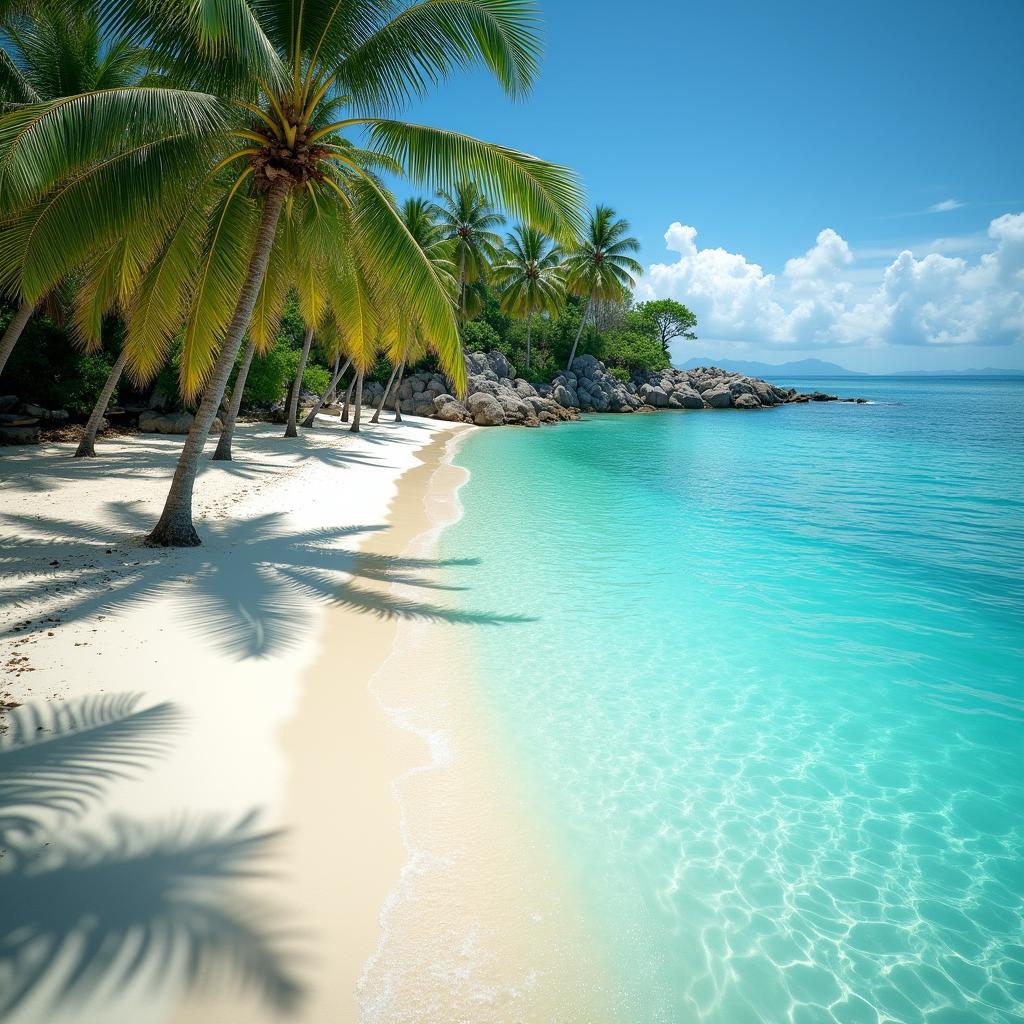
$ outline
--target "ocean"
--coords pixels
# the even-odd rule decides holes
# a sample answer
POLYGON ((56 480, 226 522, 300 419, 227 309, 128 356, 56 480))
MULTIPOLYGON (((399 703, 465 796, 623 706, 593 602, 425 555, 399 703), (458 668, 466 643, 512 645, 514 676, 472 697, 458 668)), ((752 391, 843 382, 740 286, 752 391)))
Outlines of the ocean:
POLYGON ((753 412, 717 411, 595 417, 553 429, 476 431, 455 458, 472 475, 459 495, 465 514, 441 536, 441 556, 466 562, 446 570, 457 602, 525 620, 473 629, 466 640, 482 705, 505 741, 534 813, 569 871, 593 939, 607 954, 607 982, 618 1022, 1008 1024, 1024 1010, 1024 380, 902 377, 787 380, 779 383, 869 398, 871 405, 816 404, 753 412))

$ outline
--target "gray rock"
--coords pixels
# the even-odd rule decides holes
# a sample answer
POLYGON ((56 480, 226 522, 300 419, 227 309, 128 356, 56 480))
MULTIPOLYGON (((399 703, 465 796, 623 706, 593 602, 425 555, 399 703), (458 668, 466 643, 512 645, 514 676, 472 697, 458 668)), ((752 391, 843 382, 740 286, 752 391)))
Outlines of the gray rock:
POLYGON ((659 386, 647 384, 642 386, 638 392, 640 398, 647 404, 657 408, 664 408, 668 406, 668 396, 664 390, 659 386))
POLYGON ((14 395, 4 395, 0 397, 0 413, 8 412, 14 409, 19 403, 18 397, 14 395))
POLYGON ((733 406, 737 409, 756 409, 761 408, 761 404, 756 396, 752 394, 739 394, 733 400, 733 406))
POLYGON ((552 395, 553 399, 563 408, 578 408, 580 403, 579 398, 575 391, 565 384, 559 384, 554 389, 552 395))
POLYGON ((733 403, 733 397, 731 392, 728 387, 722 385, 720 386, 706 390, 702 394, 702 398, 707 405, 713 408, 729 408, 733 403))
MULTIPOLYGON (((139 422, 139 431, 167 434, 188 434, 195 417, 190 413, 185 412, 161 414, 151 410, 140 413, 139 422)), ((223 426, 220 418, 214 418, 210 433, 220 432, 223 426)))
POLYGON ((494 396, 483 392, 478 392, 469 396, 466 403, 467 408, 475 424, 485 426, 502 425, 505 421, 505 415, 502 406, 494 396))

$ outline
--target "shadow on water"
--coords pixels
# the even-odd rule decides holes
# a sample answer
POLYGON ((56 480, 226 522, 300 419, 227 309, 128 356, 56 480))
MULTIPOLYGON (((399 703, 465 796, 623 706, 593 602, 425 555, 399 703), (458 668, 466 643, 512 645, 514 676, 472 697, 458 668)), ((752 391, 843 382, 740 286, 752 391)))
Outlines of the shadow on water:
POLYGON ((160 824, 121 819, 85 825, 86 814, 111 781, 138 774, 165 751, 184 723, 178 709, 169 702, 138 711, 134 694, 90 698, 58 706, 22 706, 7 716, 0 750, 0 1020, 25 1007, 46 1015, 95 995, 141 984, 156 994, 175 982, 181 990, 231 981, 284 1015, 296 1008, 303 997, 287 948, 295 932, 286 933, 281 912, 237 891, 237 880, 263 876, 278 833, 258 830, 255 812, 236 820, 192 820, 186 816, 160 824))
POLYGON ((343 542, 387 527, 375 525, 317 529, 298 533, 288 531, 284 514, 270 513, 244 520, 212 520, 204 524, 205 546, 171 552, 142 548, 139 538, 151 522, 133 502, 116 502, 106 506, 109 529, 46 516, 0 514, 0 522, 17 534, 0 540, 0 572, 20 583, 12 593, 26 612, 37 602, 59 608, 63 621, 110 613, 166 595, 171 589, 181 591, 175 609, 187 628, 235 659, 266 657, 304 642, 309 631, 309 600, 386 619, 410 619, 453 624, 498 625, 533 621, 528 616, 452 607, 430 600, 399 596, 376 584, 396 583, 428 593, 457 590, 431 578, 429 573, 450 566, 476 564, 472 559, 439 560, 361 553, 343 542))

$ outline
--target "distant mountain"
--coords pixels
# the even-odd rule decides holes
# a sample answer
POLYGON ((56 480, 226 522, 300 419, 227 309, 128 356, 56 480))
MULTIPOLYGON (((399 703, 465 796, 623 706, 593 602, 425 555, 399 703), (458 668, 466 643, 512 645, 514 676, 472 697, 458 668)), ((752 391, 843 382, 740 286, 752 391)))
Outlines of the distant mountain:
POLYGON ((894 371, 892 375, 897 376, 1000 376, 1017 377, 1024 376, 1024 369, 1003 369, 986 367, 984 368, 971 368, 953 371, 945 370, 926 370, 894 371))
MULTIPOLYGON (((714 365, 728 371, 767 379, 778 378, 805 377, 870 376, 862 372, 849 370, 837 364, 813 358, 785 362, 781 364, 772 364, 754 361, 730 360, 718 360, 707 357, 693 357, 677 368, 686 370, 701 366, 714 365)), ((944 370, 919 370, 891 371, 878 376, 1002 376, 1017 377, 1024 376, 1024 370, 1002 369, 988 367, 980 369, 944 370)))
POLYGON ((859 376, 858 372, 848 370, 837 364, 817 359, 811 358, 777 364, 771 364, 754 361, 724 360, 710 360, 706 357, 696 357, 689 360, 679 368, 684 370, 707 365, 714 365, 731 372, 763 378, 777 377, 840 376, 859 376))

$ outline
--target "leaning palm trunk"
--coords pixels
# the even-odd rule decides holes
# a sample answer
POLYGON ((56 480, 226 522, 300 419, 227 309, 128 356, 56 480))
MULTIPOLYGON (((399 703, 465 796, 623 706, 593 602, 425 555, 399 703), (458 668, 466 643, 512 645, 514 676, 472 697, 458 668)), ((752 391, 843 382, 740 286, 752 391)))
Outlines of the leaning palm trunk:
POLYGON ((233 433, 241 404, 245 385, 255 350, 255 342, 250 340, 243 355, 232 393, 229 409, 212 459, 218 461, 231 461, 233 433))
POLYGON ((363 373, 359 372, 356 377, 355 382, 355 392, 353 414, 350 429, 351 432, 360 432, 360 426, 362 402, 363 380, 363 373))
POLYGON ((0 341, 0 373, 2 373, 6 363, 13 349, 30 319, 34 309, 34 304, 25 300, 19 307, 12 318, 0 341))
POLYGON ((95 457, 95 442, 99 427, 102 421, 114 390, 121 376, 128 359, 128 353, 127 348, 123 348, 115 362, 91 413, 78 447, 73 457, 95 457))
POLYGON ((379 423, 380 415, 390 392, 398 370, 398 366, 394 367, 375 410, 373 417, 371 419, 371 423, 375 424, 379 423))
POLYGON ((332 382, 319 405, 326 404, 332 404, 336 399, 336 385, 341 375, 339 371, 340 355, 335 355, 332 373, 332 382))
POLYGON ((398 423, 403 422, 401 414, 401 405, 400 390, 406 364, 405 359, 400 363, 398 375, 395 385, 395 393, 394 422, 398 423))
POLYGON ((339 371, 336 358, 334 375, 327 389, 315 404, 303 421, 301 425, 306 428, 312 427, 321 409, 325 404, 329 404, 328 399, 332 396, 336 397, 336 389, 338 383, 351 364, 351 357, 345 363, 339 371))
POLYGON ((573 344, 569 358, 566 372, 570 371, 575 358, 578 345, 586 322, 590 314, 593 302, 593 294, 589 298, 585 309, 576 335, 573 344))
POLYGON ((356 376, 354 376, 346 391, 342 412, 338 422, 349 422, 350 405, 353 392, 356 382, 356 376))
POLYGON ((307 362, 314 331, 311 326, 307 326, 305 334, 299 363, 294 383, 290 393, 288 416, 285 437, 297 437, 297 419, 298 403, 302 385, 302 381, 307 362))
POLYGON ((227 331, 217 360, 177 464, 173 480, 160 519, 145 541, 148 546, 198 546, 201 542, 192 522, 192 499, 195 480, 208 434, 221 401, 242 340, 249 323, 267 267, 281 210, 292 180, 289 175, 281 175, 268 190, 247 272, 235 311, 227 331))

